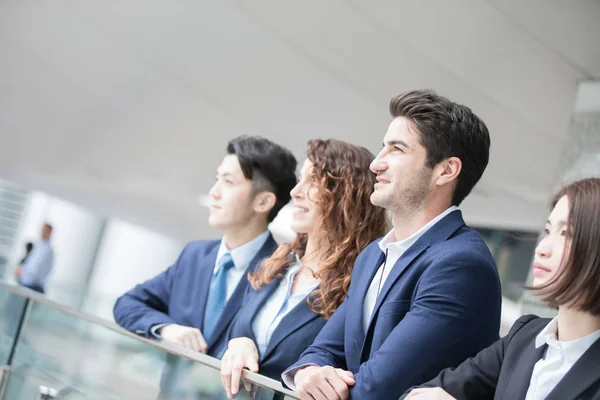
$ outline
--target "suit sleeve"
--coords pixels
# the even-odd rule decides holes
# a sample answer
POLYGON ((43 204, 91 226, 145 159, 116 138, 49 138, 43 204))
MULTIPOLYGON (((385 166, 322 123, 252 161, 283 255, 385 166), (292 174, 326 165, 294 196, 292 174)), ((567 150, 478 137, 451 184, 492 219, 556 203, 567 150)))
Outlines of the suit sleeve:
MULTIPOLYGON (((527 323, 537 317, 530 315, 526 315, 517 320, 507 335, 479 353, 474 357, 468 359, 455 368, 449 368, 442 371, 437 377, 426 383, 417 387, 439 387, 443 389, 452 396, 459 400, 466 399, 493 399, 507 347, 515 334, 527 323)), ((412 388, 403 394, 400 400, 404 399, 410 392, 412 388)))
POLYGON ((487 258, 476 252, 437 255, 417 282, 411 307, 377 350, 361 366, 355 375, 356 383, 349 391, 352 399, 397 398, 415 383, 427 381, 449 365, 457 365, 463 360, 497 340, 499 328, 500 294, 499 282, 495 268, 487 258))
POLYGON ((181 253, 175 264, 162 273, 151 279, 143 283, 138 285, 123 295, 116 301, 113 312, 115 320, 117 324, 130 331, 146 337, 155 337, 152 333, 152 328, 157 325, 171 324, 176 322, 169 315, 169 303, 174 280, 177 274, 183 259, 189 251, 190 244, 181 253))

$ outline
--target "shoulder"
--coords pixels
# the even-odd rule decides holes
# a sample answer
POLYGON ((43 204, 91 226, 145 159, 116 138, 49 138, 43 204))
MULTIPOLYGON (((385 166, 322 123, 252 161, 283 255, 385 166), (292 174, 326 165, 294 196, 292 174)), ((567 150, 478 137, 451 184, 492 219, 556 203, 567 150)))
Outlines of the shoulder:
POLYGON ((199 256, 203 256, 213 251, 217 251, 222 240, 200 240, 196 241, 192 241, 186 244, 179 256, 179 262, 189 259, 194 259, 199 256))
POLYGON ((516 336, 520 336, 524 335, 531 336, 535 336, 552 320, 549 318, 541 318, 535 315, 529 314, 520 317, 513 325, 507 335, 508 338, 511 339, 516 336))
POLYGON ((432 247, 452 253, 461 253, 478 254, 487 258, 492 258, 491 254, 487 245, 481 236, 476 230, 465 225, 457 230, 454 234, 447 239, 434 244, 432 247))
POLYGON ((210 250, 220 245, 221 239, 217 240, 200 240, 188 242, 182 251, 182 253, 187 252, 194 252, 204 250, 210 250))
POLYGON ((425 253, 425 259, 428 259, 437 264, 443 264, 454 263, 461 266, 468 267, 476 265, 479 266, 484 266, 491 270, 496 271, 496 265, 487 245, 481 236, 473 229, 465 226, 459 229, 456 233, 446 240, 434 243, 429 247, 425 253))

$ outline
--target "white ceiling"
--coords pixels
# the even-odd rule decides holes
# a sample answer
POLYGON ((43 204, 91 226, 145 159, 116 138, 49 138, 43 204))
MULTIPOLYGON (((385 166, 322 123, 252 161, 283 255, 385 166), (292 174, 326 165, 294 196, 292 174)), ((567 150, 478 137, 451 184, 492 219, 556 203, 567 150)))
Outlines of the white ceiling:
POLYGON ((182 239, 215 235, 206 225, 206 210, 197 203, 198 195, 207 192, 228 140, 242 133, 261 134, 290 147, 302 159, 306 140, 315 137, 333 137, 361 144, 377 152, 389 120, 387 108, 389 99, 403 90, 428 87, 472 107, 488 124, 492 137, 492 160, 479 186, 462 207, 470 224, 537 229, 546 212, 546 200, 555 178, 555 169, 580 81, 600 79, 600 1, 529 0, 492 0, 351 1, 317 0, 177 1, 5 0, 0 2, 0 177, 71 200, 101 214, 118 217, 182 239))

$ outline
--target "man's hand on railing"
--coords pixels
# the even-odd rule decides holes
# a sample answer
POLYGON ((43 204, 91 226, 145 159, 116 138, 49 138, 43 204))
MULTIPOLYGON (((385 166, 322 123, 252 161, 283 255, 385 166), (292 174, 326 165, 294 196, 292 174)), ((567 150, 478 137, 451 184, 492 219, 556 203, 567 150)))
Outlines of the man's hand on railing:
POLYGON ((417 388, 412 390, 405 399, 406 400, 457 400, 439 387, 433 388, 417 388))
MULTIPOLYGON (((255 373, 259 371, 259 357, 258 350, 254 342, 250 339, 245 337, 231 339, 228 344, 228 348, 222 358, 221 363, 221 379, 228 397, 231 398, 238 393, 241 378, 242 370, 246 368, 255 373)), ((245 388, 250 391, 249 387, 245 388)))
POLYGON ((349 398, 349 387, 354 385, 355 381, 352 372, 329 366, 322 367, 316 366, 308 366, 297 371, 294 378, 294 382, 296 385, 296 392, 302 400, 318 399, 337 400, 345 400, 349 398))
POLYGON ((157 332, 163 340, 177 344, 197 352, 206 353, 207 351, 207 344, 200 330, 195 328, 174 324, 168 324, 157 330, 157 332))

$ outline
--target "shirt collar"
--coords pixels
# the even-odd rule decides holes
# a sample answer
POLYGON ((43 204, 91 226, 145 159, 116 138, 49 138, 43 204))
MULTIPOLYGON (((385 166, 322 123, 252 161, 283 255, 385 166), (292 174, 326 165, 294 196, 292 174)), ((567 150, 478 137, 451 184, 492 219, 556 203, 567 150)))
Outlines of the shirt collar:
POLYGON ((412 235, 405 239, 397 242, 395 238, 394 228, 389 232, 384 237, 378 244, 382 252, 390 251, 403 253, 406 250, 411 246, 432 227, 438 222, 453 211, 459 210, 457 206, 452 206, 434 218, 412 235))
POLYGON ((543 328, 537 336, 535 340, 535 347, 538 348, 545 344, 549 344, 552 342, 556 342, 557 332, 557 318, 554 318, 543 328))
POLYGON ((576 362, 600 337, 600 330, 594 332, 581 338, 566 342, 557 340, 557 334, 558 328, 557 321, 558 321, 556 316, 537 336, 535 342, 536 349, 545 344, 558 349, 569 362, 576 362))
MULTIPOLYGON (((296 261, 289 267, 284 277, 285 285, 288 289, 288 295, 289 297, 295 275, 297 274, 302 267, 302 265, 300 262, 296 261)), ((294 292, 294 296, 299 296, 304 297, 309 294, 319 286, 319 282, 315 284, 306 288, 302 291, 295 293, 294 292)))
POLYGON ((227 253, 230 253, 234 263, 234 268, 237 270, 245 270, 253 259, 263 246, 268 238, 270 233, 268 229, 258 236, 246 243, 232 250, 228 250, 224 237, 222 238, 217 255, 216 264, 213 272, 218 271, 222 257, 227 253))

